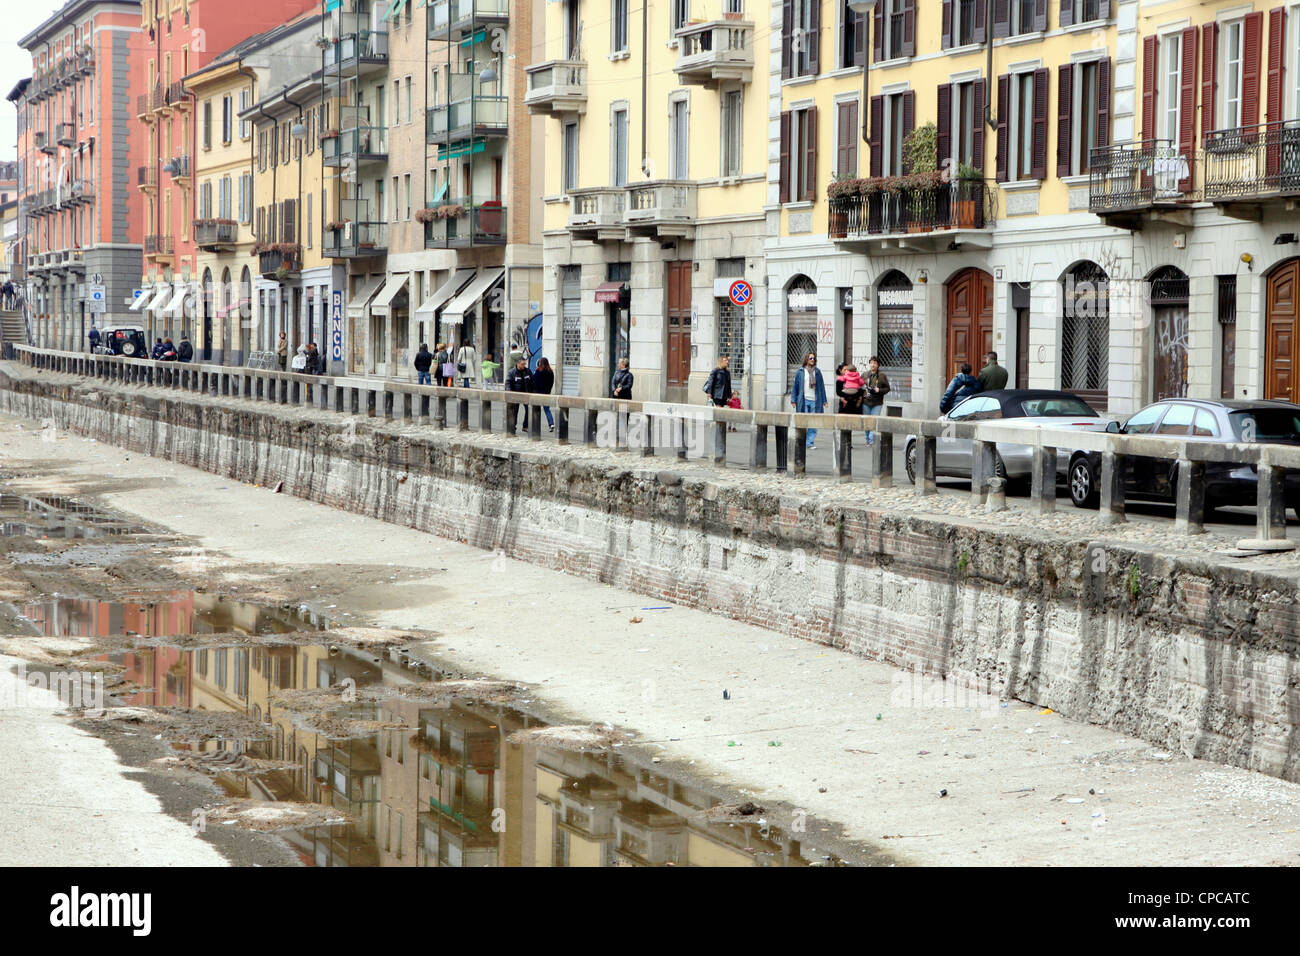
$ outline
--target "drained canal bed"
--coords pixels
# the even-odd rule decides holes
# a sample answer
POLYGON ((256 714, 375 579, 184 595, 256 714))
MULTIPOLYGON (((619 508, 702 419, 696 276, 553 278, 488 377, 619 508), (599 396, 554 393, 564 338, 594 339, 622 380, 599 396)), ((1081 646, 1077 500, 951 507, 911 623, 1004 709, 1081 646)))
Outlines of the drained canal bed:
POLYGON ((147 764, 152 772, 208 779, 220 793, 190 812, 193 828, 238 827, 284 841, 300 863, 320 866, 671 866, 698 865, 823 866, 869 861, 818 849, 810 833, 829 832, 804 816, 662 773, 631 737, 608 725, 553 725, 529 712, 533 690, 514 682, 466 677, 412 656, 410 646, 420 634, 341 626, 305 606, 269 606, 193 590, 105 599, 59 596, 16 606, 27 635, 6 638, 3 652, 41 661, 23 666, 24 679, 63 692, 84 725, 103 737, 153 738, 167 750, 147 764))

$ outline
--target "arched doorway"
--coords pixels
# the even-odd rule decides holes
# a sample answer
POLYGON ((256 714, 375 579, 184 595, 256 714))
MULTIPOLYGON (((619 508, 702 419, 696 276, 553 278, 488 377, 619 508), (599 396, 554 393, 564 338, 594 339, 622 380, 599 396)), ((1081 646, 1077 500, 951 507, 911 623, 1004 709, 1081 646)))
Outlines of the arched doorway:
POLYGON ((786 360, 787 368, 786 391, 793 387, 794 377, 808 353, 817 351, 818 328, 817 317, 818 292, 815 283, 805 275, 798 275, 792 279, 786 288, 787 306, 786 360))
POLYGON ((208 362, 212 361, 213 345, 213 314, 215 306, 212 270, 205 268, 202 280, 202 332, 201 353, 203 362, 208 362))
POLYGON ((1155 271, 1149 278, 1153 326, 1153 401, 1169 398, 1182 398, 1187 396, 1187 385, 1189 280, 1186 274, 1175 266, 1166 266, 1155 271))
POLYGON ((982 357, 993 348, 993 279, 988 273, 976 268, 968 268, 956 274, 947 284, 947 341, 946 364, 942 378, 945 382, 965 362, 969 362, 976 374, 982 366, 982 357))
POLYGON ((230 313, 237 300, 237 292, 232 286, 230 269, 227 267, 223 269, 221 283, 221 302, 218 315, 221 320, 219 344, 218 349, 220 360, 224 363, 230 361, 230 351, 232 347, 232 342, 230 328, 230 313))
POLYGON ((1060 388, 1075 393, 1099 410, 1105 410, 1108 402, 1109 346, 1109 279, 1107 273, 1094 262, 1084 261, 1077 264, 1062 277, 1063 304, 1060 388))
POLYGON ((883 276, 877 288, 876 305, 876 318, 877 324, 874 354, 879 358, 882 372, 886 374, 891 385, 891 398, 896 401, 912 401, 913 287, 911 281, 900 271, 892 270, 883 276))
POLYGON ((1300 259, 1293 258, 1284 262, 1274 269, 1268 279, 1267 304, 1266 360, 1264 382, 1265 398, 1295 402, 1297 398, 1294 349, 1297 324, 1298 292, 1297 286, 1300 282, 1300 259))

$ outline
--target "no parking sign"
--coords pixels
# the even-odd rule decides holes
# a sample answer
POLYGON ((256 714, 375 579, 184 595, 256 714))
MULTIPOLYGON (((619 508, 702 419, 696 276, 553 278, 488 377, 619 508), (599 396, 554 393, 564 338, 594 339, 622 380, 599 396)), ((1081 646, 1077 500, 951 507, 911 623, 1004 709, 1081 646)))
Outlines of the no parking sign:
POLYGON ((731 302, 742 307, 751 303, 753 292, 751 284, 747 280, 739 279, 732 283, 729 289, 728 295, 731 302))

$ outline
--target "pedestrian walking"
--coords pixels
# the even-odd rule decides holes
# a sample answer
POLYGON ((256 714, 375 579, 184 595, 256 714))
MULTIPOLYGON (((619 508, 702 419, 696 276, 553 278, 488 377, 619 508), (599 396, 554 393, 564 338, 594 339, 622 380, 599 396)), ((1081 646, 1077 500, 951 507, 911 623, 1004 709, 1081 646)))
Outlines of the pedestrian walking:
POLYGON ((981 390, 980 381, 971 374, 972 367, 968 362, 961 364, 960 368, 949 383, 939 403, 939 412, 945 413, 954 408, 967 398, 981 390))
POLYGON ((157 338, 151 352, 151 359, 156 361, 162 359, 164 348, 162 337, 157 338))
MULTIPOLYGON (((809 352, 800 368, 796 371, 790 395, 792 406, 796 413, 806 413, 821 414, 828 402, 822 373, 817 367, 816 353, 809 352)), ((805 445, 809 449, 815 448, 815 439, 818 429, 807 429, 805 445)))
POLYGON ((437 385, 451 387, 454 383, 455 368, 449 348, 446 343, 437 343, 434 359, 434 365, 437 377, 437 385))
POLYGON ((732 386, 729 368, 729 359, 726 355, 718 358, 716 366, 710 373, 703 390, 716 407, 725 407, 732 395, 732 386))
POLYGON ((170 336, 164 338, 162 352, 160 358, 165 361, 177 361, 177 354, 175 346, 170 336))
POLYGON ((629 364, 627 358, 623 358, 618 361, 618 367, 611 379, 610 392, 610 397, 625 400, 632 400, 634 377, 629 368, 629 364))
POLYGON ((293 372, 300 373, 305 372, 307 361, 307 351, 305 345, 299 345, 291 362, 290 368, 293 372))
POLYGON ((520 347, 516 342, 512 342, 509 349, 508 354, 509 367, 514 368, 519 360, 524 359, 525 355, 520 347))
POLYGON ((320 353, 315 342, 309 342, 307 346, 307 364, 305 370, 306 374, 315 375, 319 375, 323 373, 323 357, 320 353))
POLYGON ((482 376, 482 381, 485 383, 489 381, 495 381, 495 376, 497 372, 501 367, 501 363, 495 361, 492 353, 488 351, 485 355, 480 365, 482 376))
MULTIPOLYGON (((92 324, 88 332, 89 345, 92 354, 97 352, 100 342, 101 334, 92 322, 92 324)), ((7 280, 5 286, 7 290, 11 288, 11 284, 7 280)), ((8 297, 11 293, 7 291, 4 294, 8 297)))
POLYGON ((2 286, 0 286, 0 294, 3 298, 4 308, 7 310, 13 310, 14 306, 14 286, 11 280, 6 279, 2 286))
POLYGON ((193 346, 186 336, 183 335, 181 342, 177 349, 177 357, 180 362, 188 363, 193 360, 194 353, 193 346))
POLYGON ((424 385, 432 385, 430 370, 434 361, 434 355, 428 349, 427 343, 421 343, 413 362, 414 367, 417 372, 417 384, 424 385))
POLYGON ((477 386, 481 372, 479 358, 476 348, 472 344, 464 343, 457 349, 455 359, 456 373, 465 388, 469 388, 477 386))
POLYGON ((276 351, 279 367, 282 371, 286 370, 288 358, 288 345, 286 333, 282 331, 279 335, 276 351))
POLYGON ((985 354, 985 365, 978 375, 982 391, 1002 389, 1006 387, 1008 379, 1008 373, 1006 369, 998 364, 998 357, 996 351, 991 351, 985 354))
MULTIPOLYGON (((505 377, 505 391, 527 393, 532 391, 532 377, 526 361, 521 356, 505 377)), ((519 405, 513 405, 507 402, 507 414, 517 417, 519 405)), ((523 408, 524 412, 523 427, 528 428, 528 406, 524 403, 523 408)))
MULTIPOLYGON (((872 356, 868 362, 869 370, 865 380, 864 412, 868 415, 880 415, 884 413, 884 396, 889 393, 891 387, 887 377, 880 369, 880 364, 877 356, 872 356)), ((871 445, 874 441, 874 432, 868 431, 866 435, 867 444, 871 445)))
MULTIPOLYGON (((533 392, 539 394, 550 394, 553 390, 555 379, 555 374, 548 359, 543 356, 538 359, 536 370, 532 374, 532 384, 533 392)), ((554 419, 550 406, 543 406, 542 410, 545 414, 550 432, 554 432, 554 419)))

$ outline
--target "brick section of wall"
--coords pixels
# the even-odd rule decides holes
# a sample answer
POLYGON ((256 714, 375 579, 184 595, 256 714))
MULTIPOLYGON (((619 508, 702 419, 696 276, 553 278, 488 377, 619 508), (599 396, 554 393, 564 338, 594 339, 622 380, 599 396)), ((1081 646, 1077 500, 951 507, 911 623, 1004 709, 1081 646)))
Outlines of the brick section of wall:
POLYGON ((451 432, 367 423, 349 430, 347 418, 202 396, 0 375, 0 409, 128 448, 263 486, 284 480, 286 492, 342 509, 419 529, 742 621, 1053 708, 1064 715, 1132 734, 1164 748, 1300 781, 1300 667, 1297 662, 1300 609, 1295 580, 1106 544, 1104 565, 1089 541, 1060 542, 821 502, 795 493, 762 493, 653 468, 610 468, 580 452, 519 451, 451 432))

